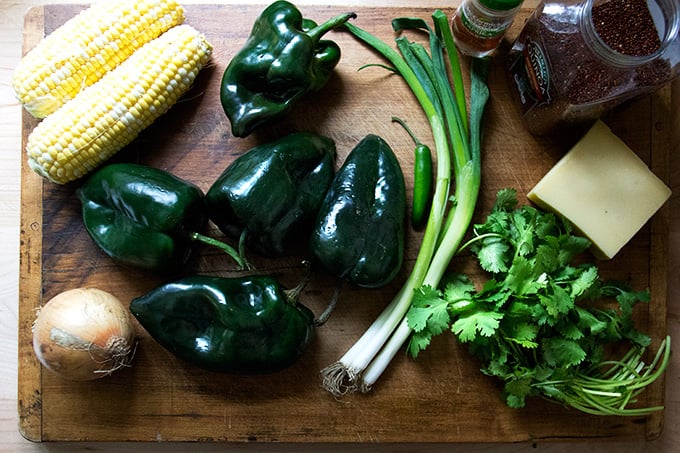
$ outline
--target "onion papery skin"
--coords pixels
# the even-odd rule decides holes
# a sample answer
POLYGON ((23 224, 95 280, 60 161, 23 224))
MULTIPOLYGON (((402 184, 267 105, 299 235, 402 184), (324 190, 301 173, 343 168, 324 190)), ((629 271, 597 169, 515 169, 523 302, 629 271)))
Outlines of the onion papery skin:
POLYGON ((96 288, 76 288, 61 293, 48 301, 39 311, 33 327, 33 348, 38 359, 45 368, 66 379, 78 381, 94 380, 109 375, 119 369, 130 365, 134 352, 136 341, 134 325, 126 307, 112 294, 96 288))

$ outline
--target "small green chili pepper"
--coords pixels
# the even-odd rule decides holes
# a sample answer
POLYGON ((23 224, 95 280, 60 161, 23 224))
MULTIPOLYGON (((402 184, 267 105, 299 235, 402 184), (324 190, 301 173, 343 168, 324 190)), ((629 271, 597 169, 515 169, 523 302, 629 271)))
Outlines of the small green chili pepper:
POLYGON ((200 275, 188 277, 160 286, 146 294, 131 301, 130 310, 143 327, 159 344, 178 357, 192 364, 211 371, 242 374, 260 374, 276 372, 290 366, 302 355, 313 336, 316 325, 320 324, 309 309, 297 301, 304 283, 286 292, 275 278, 267 276, 253 276, 230 278, 200 275))
POLYGON ((392 120, 399 123, 408 133, 416 145, 414 150, 413 195, 411 217, 411 222, 414 229, 421 229, 424 225, 427 219, 427 215, 432 199, 432 156, 429 147, 421 142, 406 124, 404 121, 396 117, 392 117, 392 120))
POLYGON ((275 141, 257 146, 239 157, 220 175, 207 192, 205 200, 209 216, 222 232, 235 238, 242 238, 244 243, 261 254, 269 256, 283 256, 301 243, 305 243, 324 197, 334 175, 335 144, 332 139, 313 133, 298 132, 288 135, 275 141))
POLYGON ((328 81, 341 56, 340 47, 333 41, 321 39, 325 33, 340 26, 357 15, 353 13, 341 14, 317 26, 315 22, 303 18, 301 13, 292 3, 285 1, 275 1, 262 11, 254 24, 250 35, 244 46, 232 59, 225 70, 221 83, 220 97, 223 108, 231 123, 233 136, 245 137, 258 127, 285 113, 301 96, 321 89, 328 81))
POLYGON ((96 172, 78 189, 77 194, 81 202, 84 226, 93 240, 107 255, 120 264, 158 273, 167 274, 179 271, 189 258, 192 243, 197 241, 217 247, 229 254, 243 268, 246 264, 235 250, 228 245, 199 233, 205 226, 207 219, 202 191, 195 185, 157 168, 132 163, 121 163, 104 166, 96 172))
POLYGON ((382 138, 372 134, 365 137, 350 153, 336 175, 321 206, 310 240, 311 251, 318 262, 336 277, 346 279, 362 287, 377 287, 385 285, 396 276, 402 264, 404 249, 404 223, 406 207, 405 184, 399 161, 389 146, 382 138))

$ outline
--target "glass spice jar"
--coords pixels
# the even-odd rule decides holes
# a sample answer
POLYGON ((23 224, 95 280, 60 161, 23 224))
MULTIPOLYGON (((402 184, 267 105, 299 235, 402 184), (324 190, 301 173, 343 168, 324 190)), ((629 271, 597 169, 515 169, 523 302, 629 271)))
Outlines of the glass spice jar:
POLYGON ((530 16, 508 54, 508 71, 511 89, 519 105, 525 125, 530 132, 537 135, 544 135, 593 121, 612 108, 631 98, 646 94, 663 86, 680 74, 680 40, 678 36, 680 25, 680 5, 677 0, 568 0, 554 1, 544 0, 530 16))
POLYGON ((483 57, 489 55, 498 47, 520 8, 523 0, 463 0, 452 17, 452 31, 455 43, 461 53, 475 57, 483 57))

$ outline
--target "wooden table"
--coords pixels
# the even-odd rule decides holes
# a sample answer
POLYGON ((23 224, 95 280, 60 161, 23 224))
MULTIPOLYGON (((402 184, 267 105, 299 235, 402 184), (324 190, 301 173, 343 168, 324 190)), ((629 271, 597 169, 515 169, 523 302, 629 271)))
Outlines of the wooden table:
MULTIPOLYGON (((0 31, 3 42, 7 42, 0 54, 1 77, 0 108, 2 108, 0 135, 0 148, 6 151, 2 155, 3 162, 0 171, 7 172, 2 181, 6 184, 1 192, 2 207, 10 213, 3 217, 2 265, 4 271, 0 274, 6 282, 2 287, 3 303, 0 310, 0 339, 2 344, 0 366, 2 381, 0 393, 0 443, 9 451, 34 451, 41 448, 22 439, 17 432, 16 391, 16 345, 18 249, 19 165, 23 154, 20 150, 20 109, 14 100, 9 87, 11 72, 20 55, 23 14, 34 2, 26 2, 19 4, 0 4, 3 25, 0 31)), ((667 375, 666 420, 664 432, 660 438, 652 442, 641 440, 620 445, 607 443, 608 447, 620 447, 628 451, 645 450, 671 451, 678 448, 680 441, 680 433, 676 426, 680 417, 676 394, 672 391, 677 378, 680 359, 675 358, 667 375)), ((671 223, 669 238, 669 264, 668 331, 673 337, 680 330, 677 321, 678 307, 674 303, 676 290, 678 225, 676 196, 670 201, 671 223)), ((557 451, 563 451, 571 447, 592 452, 601 449, 602 445, 580 442, 574 445, 541 443, 541 447, 557 451)), ((519 445, 469 445, 459 446, 460 450, 514 451, 519 445)), ((390 2, 391 6, 451 7, 430 1, 390 2)), ((181 445, 163 446, 143 444, 138 447, 146 451, 174 449, 179 451, 186 447, 181 445)), ((671 158, 671 184, 673 188, 677 187, 677 159, 671 158)), ((360 2, 344 1, 348 5, 352 3, 363 6, 385 6, 384 2, 367 0, 360 2)), ((129 445, 108 444, 96 446, 109 450, 128 449, 129 445)), ((678 101, 674 99, 674 122, 678 123, 678 101)), ((202 445, 205 452, 225 446, 202 445)), ((78 448, 87 449, 92 444, 76 444, 78 448)), ((300 0, 299 5, 320 3, 300 0)), ((262 3, 255 1, 240 1, 239 3, 262 3)), ((400 446, 390 446, 389 450, 400 449, 400 446)), ((678 142, 677 137, 672 141, 677 149, 678 142)), ((338 450, 347 450, 347 446, 339 446, 338 450)), ((525 6, 531 6, 533 0, 528 0, 525 6)), ((305 449, 314 449, 314 446, 304 445, 305 449)), ((451 448, 441 446, 442 450, 451 448)), ((323 448, 327 451, 334 448, 323 448)))

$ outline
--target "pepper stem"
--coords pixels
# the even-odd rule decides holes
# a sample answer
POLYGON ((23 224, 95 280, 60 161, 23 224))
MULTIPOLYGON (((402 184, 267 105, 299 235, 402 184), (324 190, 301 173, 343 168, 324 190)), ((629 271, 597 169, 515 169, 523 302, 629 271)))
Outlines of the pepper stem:
POLYGON ((402 126, 410 136, 414 142, 416 146, 422 145, 422 143, 416 136, 409 127, 401 118, 394 116, 392 118, 392 122, 396 122, 402 126))
POLYGON ((340 293, 343 280, 339 280, 336 286, 331 300, 326 308, 314 321, 314 326, 318 327, 324 324, 328 319, 335 308, 339 299, 339 295, 340 293))
POLYGON ((239 237, 238 248, 238 254, 241 259, 245 261, 247 269, 253 269, 253 268, 248 261, 245 251, 246 247, 247 233, 248 229, 244 229, 239 237))
POLYGON ((298 303, 299 296, 305 287, 311 280, 311 267, 309 261, 305 260, 302 262, 306 269, 305 277, 303 279, 297 286, 289 290, 285 290, 286 295, 288 302, 294 305, 298 303))
POLYGON ((250 269, 252 268, 249 262, 242 257, 234 248, 223 242, 196 232, 189 233, 189 240, 200 242, 217 248, 223 251, 235 260, 239 266, 239 270, 250 269))
POLYGON ((352 12, 348 12, 332 18, 306 32, 306 33, 314 42, 318 42, 324 34, 325 35, 329 31, 338 27, 342 25, 348 21, 357 17, 356 13, 352 12))

